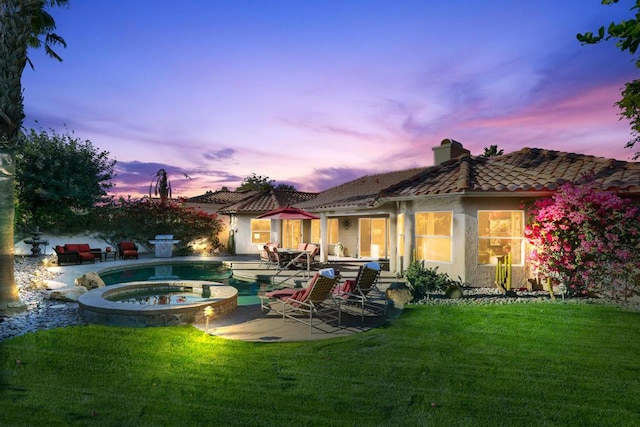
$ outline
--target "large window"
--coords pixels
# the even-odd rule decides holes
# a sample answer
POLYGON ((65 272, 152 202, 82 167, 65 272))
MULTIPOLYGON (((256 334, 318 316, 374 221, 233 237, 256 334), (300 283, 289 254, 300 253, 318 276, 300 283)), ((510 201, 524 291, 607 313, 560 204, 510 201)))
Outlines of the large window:
POLYGON ((416 228, 416 260, 422 260, 444 262, 452 262, 452 212, 422 212, 415 214, 416 228))
POLYGON ((321 220, 317 219, 318 220, 311 220, 311 238, 310 242, 313 243, 319 243, 321 240, 321 220))
POLYGON ((329 219, 327 220, 328 232, 328 244, 334 244, 339 242, 338 237, 339 223, 339 219, 329 219))
POLYGON ((302 238, 302 220, 282 220, 283 237, 282 242, 283 247, 288 248, 297 248, 302 238))
MULTIPOLYGON (((334 244, 339 242, 338 237, 339 219, 327 219, 327 226, 328 228, 327 232, 327 236, 328 244, 334 244)), ((321 239, 321 220, 311 220, 311 243, 319 243, 321 239)))
POLYGON ((269 242, 271 233, 271 220, 267 219, 251 219, 251 240, 252 244, 265 244, 269 242))
POLYGON ((511 253, 511 263, 518 265, 523 263, 523 246, 524 238, 523 234, 524 220, 524 211, 478 211, 478 264, 497 264, 497 258, 511 253))

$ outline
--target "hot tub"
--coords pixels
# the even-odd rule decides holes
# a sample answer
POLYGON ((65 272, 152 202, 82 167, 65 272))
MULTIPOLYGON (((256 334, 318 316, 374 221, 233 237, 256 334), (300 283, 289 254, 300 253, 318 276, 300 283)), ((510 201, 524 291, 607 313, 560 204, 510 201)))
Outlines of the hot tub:
POLYGON ((151 326, 171 326, 197 323, 204 320, 204 309, 210 306, 213 310, 213 317, 220 317, 236 309, 238 292, 236 288, 216 282, 189 280, 155 282, 143 281, 113 285, 92 290, 80 296, 79 301, 80 313, 86 322, 118 326, 146 327, 151 326), (151 302, 155 298, 156 303, 135 303, 136 299, 146 295, 151 302))

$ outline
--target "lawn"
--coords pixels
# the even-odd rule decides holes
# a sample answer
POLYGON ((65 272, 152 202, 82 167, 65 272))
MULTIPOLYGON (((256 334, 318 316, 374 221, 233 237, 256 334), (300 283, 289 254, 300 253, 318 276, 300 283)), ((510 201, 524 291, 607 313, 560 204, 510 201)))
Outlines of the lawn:
POLYGON ((28 425, 191 426, 199 425, 278 426, 299 425, 316 426, 512 425, 640 426, 640 314, 611 307, 560 303, 492 306, 411 306, 388 326, 349 337, 302 343, 253 343, 230 341, 206 335, 193 327, 133 329, 93 326, 72 327, 38 332, 0 342, 0 426, 28 425))

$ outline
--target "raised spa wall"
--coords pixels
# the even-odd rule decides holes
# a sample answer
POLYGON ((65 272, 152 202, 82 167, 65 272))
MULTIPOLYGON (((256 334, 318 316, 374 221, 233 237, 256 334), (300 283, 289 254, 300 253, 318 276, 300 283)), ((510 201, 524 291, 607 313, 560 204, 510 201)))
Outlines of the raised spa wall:
POLYGON ((79 299, 80 313, 86 322, 106 325, 132 327, 172 326, 199 323, 205 320, 204 309, 209 306, 213 308, 213 314, 211 318, 221 317, 235 310, 237 306, 237 291, 234 287, 214 282, 181 280, 162 282, 134 282, 94 289, 82 295, 79 299), (203 285, 208 286, 211 292, 211 298, 198 302, 163 306, 128 304, 108 299, 133 293, 138 294, 142 292, 156 293, 170 291, 202 293, 203 285))

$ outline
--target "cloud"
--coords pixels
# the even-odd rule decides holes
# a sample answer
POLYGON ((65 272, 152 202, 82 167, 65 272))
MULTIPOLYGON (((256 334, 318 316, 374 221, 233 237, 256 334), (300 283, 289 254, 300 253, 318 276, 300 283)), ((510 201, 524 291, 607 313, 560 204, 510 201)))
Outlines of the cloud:
POLYGON ((132 161, 129 162, 117 162, 115 168, 116 176, 113 181, 116 185, 110 193, 117 194, 130 194, 134 196, 143 196, 149 194, 149 189, 152 184, 157 172, 161 169, 165 169, 171 182, 174 195, 185 196, 193 192, 201 193, 203 188, 216 189, 223 186, 234 187, 243 178, 225 171, 202 168, 186 168, 165 163, 132 161))
POLYGON ((223 149, 216 151, 209 151, 204 153, 203 156, 206 160, 218 161, 225 160, 229 160, 233 159, 236 152, 236 150, 231 148, 223 149))
POLYGON ((307 183, 306 187, 296 186, 300 191, 319 192, 335 186, 340 185, 368 174, 373 173, 380 173, 380 171, 373 172, 355 168, 327 168, 315 169, 312 175, 314 179, 305 181, 307 183))

